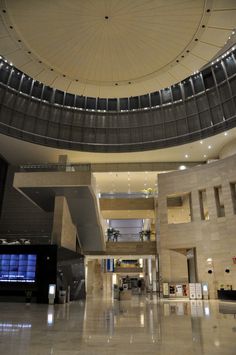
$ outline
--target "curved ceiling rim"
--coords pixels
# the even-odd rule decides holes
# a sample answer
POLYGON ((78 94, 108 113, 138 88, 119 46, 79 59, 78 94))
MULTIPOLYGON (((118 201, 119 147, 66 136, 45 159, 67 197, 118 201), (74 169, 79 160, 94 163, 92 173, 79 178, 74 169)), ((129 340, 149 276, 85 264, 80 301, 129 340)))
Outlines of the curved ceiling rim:
MULTIPOLYGON (((36 79, 48 85, 55 87, 60 90, 86 96, 97 97, 105 97, 109 98, 129 96, 135 96, 158 90, 180 81, 180 76, 176 77, 176 73, 171 72, 166 74, 166 77, 161 76, 157 79, 139 83, 139 82, 124 85, 122 84, 118 85, 98 87, 93 85, 84 85, 80 82, 72 81, 65 77, 59 78, 57 74, 53 70, 53 72, 48 69, 42 69, 42 64, 39 65, 39 75, 33 75, 36 79), (47 74, 47 80, 40 80, 41 76, 47 74)), ((184 73, 182 79, 193 73, 193 70, 187 70, 186 59, 187 58, 181 59, 177 66, 180 72, 184 73)), ((26 53, 27 49, 23 49, 23 53, 29 62, 28 66, 32 65, 32 52, 30 55, 26 53)), ((230 34, 233 27, 229 24, 228 28, 231 28, 225 32, 226 37, 230 34)), ((202 65, 207 63, 211 58, 200 60, 202 65)), ((12 53, 6 56, 11 62, 12 53)), ((191 50, 189 54, 193 57, 192 59, 197 59, 196 55, 192 56, 191 50)), ((199 40, 198 45, 204 43, 199 40)), ((217 12, 213 9, 210 13, 217 12)), ((23 66, 18 66, 21 71, 23 66)), ((8 2, 2 1, 2 4, 8 2)), ((24 65, 23 71, 26 71, 24 65)), ((221 48, 217 47, 217 50, 221 48)), ((13 61, 14 65, 15 61, 13 61)))
MULTIPOLYGON (((66 141, 61 139, 57 139, 49 136, 44 136, 30 132, 25 131, 24 137, 22 139, 22 131, 15 127, 8 127, 7 132, 4 132, 4 130, 0 129, 0 134, 16 139, 23 142, 26 142, 38 145, 42 147, 51 148, 56 148, 56 149, 72 151, 80 153, 111 154, 123 154, 136 153, 136 154, 148 152, 162 151, 173 148, 183 147, 189 144, 193 144, 200 141, 213 139, 215 136, 235 129, 236 127, 235 123, 231 125, 229 121, 225 124, 221 124, 218 130, 208 128, 205 130, 207 134, 206 136, 200 131, 195 132, 187 137, 187 141, 184 136, 181 136, 176 139, 169 139, 167 144, 163 145, 158 140, 154 144, 151 142, 135 143, 119 145, 119 150, 113 144, 106 144, 108 145, 82 142, 74 142, 66 141), (16 134, 19 132, 20 136, 16 134), (36 141, 35 138, 39 138, 36 141)), ((231 120, 235 121, 235 117, 231 120)))
MULTIPOLYGON (((65 108, 73 109, 86 112, 101 114, 113 114, 118 112, 122 113, 133 112, 135 111, 140 113, 149 110, 155 110, 156 108, 168 106, 170 103, 174 104, 180 101, 188 99, 191 95, 186 96, 186 93, 183 95, 183 90, 181 90, 183 96, 181 96, 180 100, 176 98, 172 98, 170 101, 163 103, 161 98, 159 104, 155 105, 151 105, 151 98, 152 94, 158 94, 159 92, 159 97, 162 96, 161 92, 165 92, 167 89, 172 91, 171 98, 173 94, 173 88, 177 86, 184 85, 186 81, 191 80, 196 76, 200 75, 203 81, 204 74, 210 67, 210 70, 214 70, 213 67, 214 65, 218 66, 218 61, 221 67, 225 57, 227 59, 233 56, 235 62, 236 52, 234 53, 236 46, 236 34, 232 38, 232 39, 230 44, 226 46, 225 52, 221 52, 219 56, 214 58, 214 60, 206 65, 203 70, 200 71, 178 83, 171 86, 171 87, 162 89, 159 91, 143 95, 144 96, 149 96, 149 104, 142 106, 139 101, 138 107, 134 108, 127 107, 126 109, 120 107, 120 100, 131 100, 133 97, 123 98, 105 98, 82 97, 87 100, 89 99, 95 100, 95 105, 93 109, 92 107, 88 108, 85 104, 85 107, 75 105, 75 102, 77 95, 75 95, 74 100, 74 105, 67 104, 66 102, 59 103, 58 101, 51 101, 51 99, 46 99, 41 97, 42 93, 38 96, 20 91, 23 95, 29 96, 30 95, 33 99, 46 102, 53 105, 65 108), (117 100, 116 105, 116 109, 109 109, 109 100, 117 100), (97 106, 99 100, 105 100, 106 108, 101 109, 97 106)), ((13 72, 19 72, 16 74, 20 74, 19 70, 13 66, 13 64, 7 62, 6 58, 0 56, 0 69, 2 64, 2 63, 6 62, 6 65, 11 68, 10 78, 13 72)), ((21 72, 23 79, 27 78, 34 82, 34 79, 21 72)), ((3 85, 12 89, 16 91, 15 87, 5 83, 3 85)), ((49 88, 55 92, 58 90, 44 85, 44 89, 49 88)), ((65 100, 68 94, 73 95, 70 93, 62 92, 65 100)), ((201 91, 194 92, 197 94, 206 90, 202 87, 201 91)), ((140 101, 142 97, 141 95, 137 97, 140 101)), ((33 88, 31 84, 31 92, 33 88)), ((223 72, 226 70, 222 68, 223 72)), ((227 80, 225 76, 225 80, 227 80)), ((227 76, 228 79, 228 73, 227 76)))

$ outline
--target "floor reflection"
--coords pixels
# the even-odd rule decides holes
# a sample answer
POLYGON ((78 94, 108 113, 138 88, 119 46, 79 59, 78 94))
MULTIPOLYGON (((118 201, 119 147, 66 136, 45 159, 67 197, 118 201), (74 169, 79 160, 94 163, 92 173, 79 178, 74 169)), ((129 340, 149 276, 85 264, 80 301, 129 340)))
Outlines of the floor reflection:
POLYGON ((96 354, 161 354, 170 355, 180 352, 187 355, 196 354, 217 354, 232 355, 236 353, 236 343, 235 339, 236 325, 236 303, 220 303, 216 301, 161 300, 155 298, 151 300, 135 295, 131 301, 112 301, 97 299, 90 299, 86 302, 79 302, 63 305, 29 305, 0 303, 0 353, 6 355, 11 354, 32 355, 51 354, 55 355, 96 354))

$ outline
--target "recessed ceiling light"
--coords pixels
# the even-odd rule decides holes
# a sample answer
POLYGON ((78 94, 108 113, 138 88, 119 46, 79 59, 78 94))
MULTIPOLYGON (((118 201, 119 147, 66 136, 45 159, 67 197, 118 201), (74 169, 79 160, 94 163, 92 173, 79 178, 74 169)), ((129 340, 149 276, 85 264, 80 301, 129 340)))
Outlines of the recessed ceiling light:
POLYGON ((227 136, 228 134, 228 132, 224 132, 224 135, 227 136))
POLYGON ((189 155, 187 154, 185 154, 185 158, 189 158, 189 155))
POLYGON ((184 165, 180 165, 179 168, 179 170, 185 170, 186 168, 186 166, 184 165))
POLYGON ((208 155, 204 154, 204 158, 208 157, 206 156, 208 155))
POLYGON ((201 139, 200 144, 203 144, 203 141, 201 139))
POLYGON ((210 145, 208 145, 208 149, 211 149, 213 147, 210 145))

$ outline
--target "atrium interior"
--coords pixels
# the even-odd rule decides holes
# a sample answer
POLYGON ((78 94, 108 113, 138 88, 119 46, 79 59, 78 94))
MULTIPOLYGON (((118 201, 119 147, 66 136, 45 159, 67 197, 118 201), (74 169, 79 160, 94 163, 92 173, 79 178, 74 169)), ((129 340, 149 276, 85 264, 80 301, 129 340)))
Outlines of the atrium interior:
POLYGON ((232 0, 60 0, 50 1, 0 0, 0 314, 0 352, 7 355, 150 354, 172 355, 177 352, 188 354, 235 354, 236 310, 236 26, 236 2, 232 0))

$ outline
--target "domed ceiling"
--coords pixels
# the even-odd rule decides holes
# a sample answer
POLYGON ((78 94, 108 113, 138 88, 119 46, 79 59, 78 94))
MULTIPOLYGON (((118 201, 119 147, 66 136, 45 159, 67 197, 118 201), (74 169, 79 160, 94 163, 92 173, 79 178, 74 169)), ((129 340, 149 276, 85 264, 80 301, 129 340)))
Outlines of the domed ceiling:
POLYGON ((231 35, 236 23, 236 1, 230 0, 167 0, 56 0, 52 1, 44 0, 2 0, 0 4, 1 8, 0 39, 0 52, 18 68, 35 79, 53 87, 76 94, 98 97, 122 97, 139 95, 166 87, 185 78, 205 65, 225 44, 231 35))

